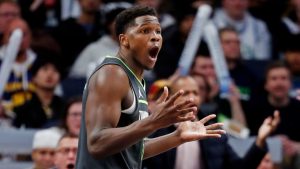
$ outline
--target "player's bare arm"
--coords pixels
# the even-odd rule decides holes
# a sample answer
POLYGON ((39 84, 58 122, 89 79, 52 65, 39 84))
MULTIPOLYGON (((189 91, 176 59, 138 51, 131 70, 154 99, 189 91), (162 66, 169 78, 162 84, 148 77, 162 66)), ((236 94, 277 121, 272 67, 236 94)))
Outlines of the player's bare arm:
MULTIPOLYGON (((129 147, 158 129, 169 126, 174 123, 195 119, 194 115, 186 115, 197 110, 197 108, 192 105, 190 100, 187 100, 177 105, 174 105, 174 101, 183 94, 183 91, 178 92, 171 97, 157 108, 154 113, 147 118, 137 121, 126 127, 117 127, 118 122, 121 114, 121 106, 131 95, 131 90, 129 84, 128 78, 123 70, 117 66, 112 65, 108 66, 105 66, 98 71, 91 79, 88 87, 89 95, 87 99, 86 116, 88 147, 89 151, 94 157, 99 158, 119 152, 127 147, 129 147)), ((132 94, 132 101, 134 96, 132 94)))

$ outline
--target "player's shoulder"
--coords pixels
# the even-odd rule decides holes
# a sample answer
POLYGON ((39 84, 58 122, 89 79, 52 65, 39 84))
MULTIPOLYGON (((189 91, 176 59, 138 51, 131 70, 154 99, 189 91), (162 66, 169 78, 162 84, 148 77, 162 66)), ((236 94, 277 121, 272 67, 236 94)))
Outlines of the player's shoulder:
POLYGON ((121 67, 117 65, 104 65, 100 68, 91 76, 90 80, 89 84, 90 83, 96 87, 100 87, 105 86, 113 88, 126 87, 128 86, 129 88, 129 82, 128 77, 124 69, 121 67))

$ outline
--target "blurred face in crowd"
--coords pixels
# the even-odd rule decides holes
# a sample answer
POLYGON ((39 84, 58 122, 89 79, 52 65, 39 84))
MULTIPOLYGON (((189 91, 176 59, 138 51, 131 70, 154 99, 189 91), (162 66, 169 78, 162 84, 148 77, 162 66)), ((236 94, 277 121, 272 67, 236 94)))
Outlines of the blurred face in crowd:
POLYGON ((155 9, 158 9, 160 4, 161 0, 136 0, 136 3, 139 5, 147 6, 151 7, 155 9))
POLYGON ((78 145, 78 138, 74 137, 65 137, 59 142, 55 156, 55 165, 57 168, 58 169, 71 169, 75 168, 76 157, 77 153, 78 145))
POLYGON ((300 51, 294 51, 296 52, 289 51, 287 52, 285 52, 284 56, 286 61, 288 64, 292 73, 296 75, 300 75, 300 51))
POLYGON ((289 70, 286 68, 278 67, 280 68, 274 68, 270 70, 269 71, 266 76, 266 81, 265 88, 268 92, 271 97, 278 100, 278 99, 282 99, 288 97, 288 94, 291 87, 291 79, 289 70))
POLYGON ((100 5, 102 4, 102 0, 79 0, 79 1, 81 8, 82 12, 84 13, 93 14, 99 11, 100 5))
POLYGON ((230 17, 235 20, 239 20, 243 19, 246 9, 247 11, 248 5, 248 0, 223 0, 223 6, 225 10, 230 17))
POLYGON ((69 133, 73 134, 77 136, 79 135, 81 122, 82 106, 82 102, 75 102, 69 107, 68 112, 67 118, 66 121, 67 127, 69 131, 69 133))
POLYGON ((181 77, 172 84, 171 88, 171 92, 174 93, 175 93, 180 90, 184 90, 184 94, 175 101, 175 104, 179 103, 190 98, 193 98, 195 106, 199 107, 202 101, 200 95, 200 93, 199 88, 197 83, 192 77, 188 76, 186 77, 181 77))
POLYGON ((20 52, 24 52, 30 47, 31 41, 31 32, 27 24, 24 20, 17 18, 19 19, 16 19, 12 20, 8 26, 8 27, 5 32, 4 37, 4 44, 7 44, 10 36, 15 29, 19 28, 23 32, 23 36, 20 48, 20 52))
POLYGON ((6 3, 2 3, 0 6, 0 32, 2 32, 3 33, 7 27, 7 26, 13 19, 21 17, 20 16, 20 9, 16 4, 7 2, 6 3))
POLYGON ((216 74, 215 72, 213 63, 211 58, 207 57, 196 57, 195 59, 195 63, 192 69, 192 73, 194 74, 198 74, 202 75, 206 78, 209 79, 211 78, 216 79, 216 74))
POLYGON ((48 169, 54 166, 54 162, 55 150, 54 148, 37 148, 39 149, 34 149, 32 153, 32 158, 34 162, 35 168, 42 169, 48 169))
POLYGON ((272 162, 270 153, 266 154, 265 156, 261 162, 257 169, 275 169, 274 163, 272 162))
POLYGON ((208 92, 207 89, 207 84, 205 80, 204 76, 200 75, 194 75, 192 76, 193 78, 197 83, 199 89, 199 93, 200 99, 201 97, 203 101, 205 101, 207 97, 208 92))
POLYGON ((232 31, 225 31, 220 34, 220 39, 221 43, 224 53, 225 58, 229 60, 235 60, 239 59, 240 55, 240 41, 237 33, 232 31))
POLYGON ((59 83, 60 79, 60 74, 54 65, 50 63, 46 64, 39 69, 33 79, 34 82, 37 87, 47 90, 54 90, 58 83, 59 83))

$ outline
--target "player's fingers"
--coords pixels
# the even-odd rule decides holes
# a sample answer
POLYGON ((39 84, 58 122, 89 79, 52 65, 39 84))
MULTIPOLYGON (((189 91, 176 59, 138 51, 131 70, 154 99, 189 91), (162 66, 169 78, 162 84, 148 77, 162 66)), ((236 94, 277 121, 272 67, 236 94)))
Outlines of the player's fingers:
POLYGON ((202 122, 204 124, 210 120, 216 117, 216 115, 214 114, 210 114, 212 115, 209 115, 201 119, 200 122, 202 122))
POLYGON ((180 90, 177 92, 169 98, 166 102, 167 106, 170 106, 174 104, 175 100, 176 100, 185 92, 182 90, 180 90))
POLYGON ((207 134, 222 134, 220 135, 225 134, 226 134, 226 131, 221 129, 217 129, 219 130, 207 130, 207 134))
POLYGON ((197 108, 193 102, 193 100, 186 100, 173 106, 172 107, 173 110, 172 111, 176 110, 174 111, 176 111, 188 108, 195 107, 197 108))
POLYGON ((211 130, 220 128, 225 124, 221 123, 215 123, 207 126, 205 126, 207 130, 211 130))
POLYGON ((221 136, 221 134, 205 134, 203 137, 203 139, 212 138, 220 138, 221 136))
POLYGON ((197 107, 193 106, 195 107, 184 108, 186 109, 177 110, 176 114, 182 116, 187 115, 185 114, 191 113, 195 114, 196 111, 197 113, 197 107))
POLYGON ((177 116, 176 120, 177 124, 178 122, 191 121, 195 120, 196 117, 195 116, 193 113, 188 113, 187 115, 183 116, 177 116))
POLYGON ((157 100, 157 103, 165 102, 168 96, 168 89, 165 85, 164 87, 164 91, 163 92, 157 100))

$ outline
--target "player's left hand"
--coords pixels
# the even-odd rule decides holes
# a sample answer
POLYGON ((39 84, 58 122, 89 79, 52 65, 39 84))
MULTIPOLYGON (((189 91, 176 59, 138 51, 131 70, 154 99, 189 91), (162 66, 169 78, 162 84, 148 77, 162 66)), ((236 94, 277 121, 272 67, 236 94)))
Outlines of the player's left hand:
POLYGON ((223 123, 216 123, 209 125, 205 126, 205 122, 206 123, 210 120, 216 117, 216 115, 209 115, 198 121, 188 121, 179 123, 177 130, 177 133, 180 138, 182 141, 183 142, 188 142, 197 140, 201 140, 209 138, 217 138, 221 137, 221 135, 226 133, 224 130, 220 129, 223 125, 223 123))

